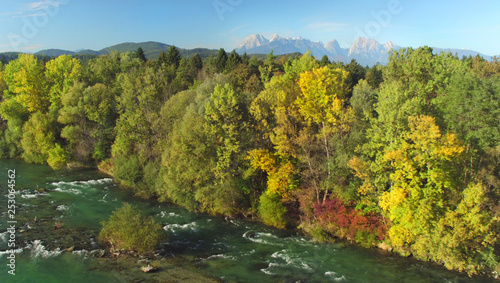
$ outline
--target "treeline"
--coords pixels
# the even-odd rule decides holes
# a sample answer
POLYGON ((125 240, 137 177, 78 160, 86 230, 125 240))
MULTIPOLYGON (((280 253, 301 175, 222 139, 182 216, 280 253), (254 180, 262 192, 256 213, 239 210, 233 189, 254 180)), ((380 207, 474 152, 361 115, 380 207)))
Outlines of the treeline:
POLYGON ((498 271, 499 244, 500 92, 500 62, 488 62, 478 57, 458 58, 448 54, 433 55, 431 48, 405 49, 392 52, 388 66, 362 67, 353 60, 349 64, 331 63, 326 56, 318 62, 310 53, 292 58, 270 54, 263 60, 222 50, 204 60, 198 55, 185 59, 174 46, 155 61, 147 60, 142 52, 105 55, 83 63, 69 56, 61 56, 45 63, 30 55, 20 55, 19 59, 0 66, 1 120, 0 154, 2 158, 23 158, 26 162, 47 163, 55 169, 79 166, 97 166, 136 191, 138 195, 176 203, 193 210, 233 216, 260 217, 264 223, 278 227, 300 227, 318 240, 347 239, 367 247, 377 245, 472 274, 498 271))

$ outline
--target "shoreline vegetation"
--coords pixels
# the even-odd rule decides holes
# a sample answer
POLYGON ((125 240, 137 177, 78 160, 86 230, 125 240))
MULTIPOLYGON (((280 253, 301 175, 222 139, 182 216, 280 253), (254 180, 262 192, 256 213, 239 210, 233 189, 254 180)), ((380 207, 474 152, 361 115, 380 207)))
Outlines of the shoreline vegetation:
POLYGON ((275 56, 272 52, 263 60, 221 49, 217 56, 182 58, 175 46, 155 60, 146 60, 141 49, 134 53, 114 53, 83 62, 66 55, 41 61, 29 53, 0 66, 0 158, 20 158, 31 163, 47 164, 56 170, 66 168, 97 167, 140 196, 174 203, 195 211, 234 217, 250 217, 279 228, 299 228, 320 242, 346 240, 367 248, 375 247, 426 261, 432 261, 457 271, 499 277, 500 160, 500 62, 496 59, 489 62, 479 57, 458 58, 448 53, 433 55, 430 47, 392 51, 388 66, 363 67, 353 60, 348 64, 315 59, 309 52, 301 56, 275 56))

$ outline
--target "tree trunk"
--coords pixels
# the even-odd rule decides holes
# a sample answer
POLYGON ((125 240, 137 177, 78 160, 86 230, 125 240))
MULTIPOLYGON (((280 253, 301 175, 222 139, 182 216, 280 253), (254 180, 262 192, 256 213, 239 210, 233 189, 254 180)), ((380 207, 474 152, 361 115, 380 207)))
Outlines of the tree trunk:
POLYGON ((324 121, 322 122, 323 132, 323 136, 325 149, 327 157, 327 174, 328 172, 325 189, 325 193, 323 199, 323 204, 325 203, 328 193, 329 185, 329 181, 331 176, 330 159, 330 155, 326 133, 326 129, 324 121))

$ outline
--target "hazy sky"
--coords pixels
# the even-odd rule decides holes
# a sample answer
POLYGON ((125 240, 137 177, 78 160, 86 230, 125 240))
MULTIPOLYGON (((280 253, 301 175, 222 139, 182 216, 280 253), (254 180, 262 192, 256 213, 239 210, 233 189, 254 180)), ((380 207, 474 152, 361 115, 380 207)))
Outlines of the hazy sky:
POLYGON ((358 36, 372 38, 384 43, 390 40, 399 45, 416 47, 426 45, 445 48, 466 48, 488 55, 500 55, 500 0, 484 1, 434 1, 416 0, 318 1, 204 0, 40 0, 0 0, 0 52, 9 51, 35 52, 44 49, 53 48, 69 50, 86 49, 98 50, 122 42, 158 41, 184 48, 200 47, 234 49, 247 36, 254 33, 260 33, 269 38, 276 32, 281 36, 301 36, 308 39, 325 43, 336 38, 342 47, 349 47, 358 36))

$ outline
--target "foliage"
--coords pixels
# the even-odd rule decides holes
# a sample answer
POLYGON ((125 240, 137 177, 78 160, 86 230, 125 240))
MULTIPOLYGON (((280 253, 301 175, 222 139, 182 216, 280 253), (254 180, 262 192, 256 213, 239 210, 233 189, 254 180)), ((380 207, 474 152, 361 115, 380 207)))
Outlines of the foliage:
POLYGON ((114 161, 115 170, 114 171, 114 176, 120 180, 126 185, 133 186, 141 180, 143 175, 142 172, 142 168, 136 155, 132 155, 130 156, 120 156, 115 158, 114 161))
MULTIPOLYGON (((123 45, 124 53, 114 52, 82 62, 71 56, 39 59, 32 55, 22 55, 0 66, 0 156, 47 164, 56 169, 78 165, 99 166, 142 197, 152 197, 208 213, 259 218, 265 223, 281 228, 299 226, 318 239, 344 238, 369 248, 381 240, 399 253, 437 262, 449 268, 475 274, 498 270, 500 174, 499 118, 500 69, 498 59, 488 62, 478 57, 459 59, 448 53, 434 54, 429 47, 392 51, 388 65, 365 68, 355 61, 330 63, 326 56, 320 62, 309 53, 277 57, 272 53, 258 56, 200 49, 188 51, 154 43, 123 45)), ((113 245, 123 244, 125 240, 117 238, 113 245)))
POLYGON ((5 68, 4 75, 4 79, 8 87, 7 91, 4 91, 4 99, 8 101, 12 99, 21 105, 21 112, 26 111, 30 113, 47 110, 45 108, 49 106, 49 99, 45 91, 46 90, 43 65, 39 62, 35 56, 30 54, 21 54, 18 59, 10 62, 5 68))
POLYGON ((282 204, 279 196, 271 192, 267 192, 262 194, 259 201, 259 205, 258 209, 262 219, 265 224, 273 226, 279 228, 285 228, 286 223, 285 216, 286 212, 287 212, 286 208, 282 204))
POLYGON ((143 215, 139 209, 132 207, 129 203, 124 203, 123 206, 113 211, 108 221, 105 221, 101 223, 103 227, 99 235, 99 240, 104 243, 111 245, 111 251, 120 250, 120 249, 136 251, 136 252, 143 253, 151 252, 156 249, 163 237, 161 229, 161 225, 155 222, 152 217, 147 217, 143 215))
POLYGON ((222 73, 225 69, 228 58, 227 54, 223 48, 222 47, 219 51, 215 60, 216 68, 217 72, 222 73))
POLYGON ((335 198, 327 199, 323 204, 317 203, 314 209, 315 217, 316 221, 320 224, 323 230, 337 237, 350 239, 368 247, 374 245, 376 242, 384 239, 387 228, 384 223, 381 215, 372 211, 366 212, 357 209, 344 203, 341 199, 335 198))

